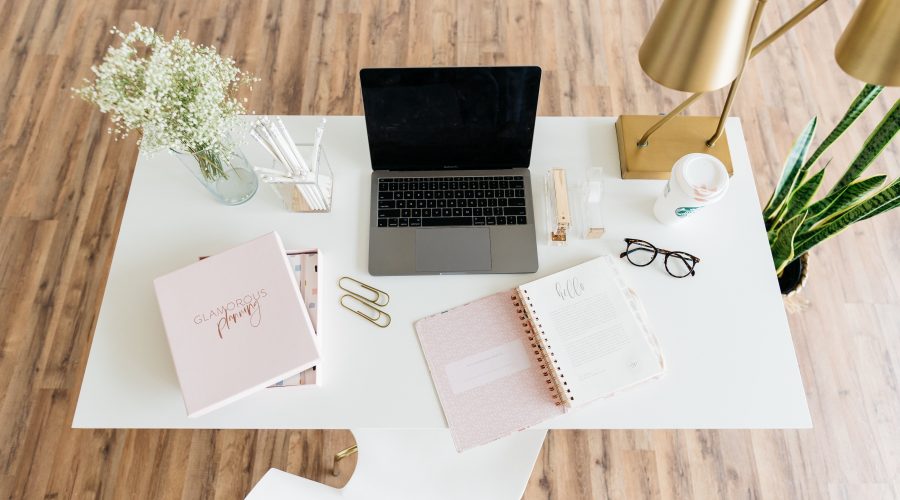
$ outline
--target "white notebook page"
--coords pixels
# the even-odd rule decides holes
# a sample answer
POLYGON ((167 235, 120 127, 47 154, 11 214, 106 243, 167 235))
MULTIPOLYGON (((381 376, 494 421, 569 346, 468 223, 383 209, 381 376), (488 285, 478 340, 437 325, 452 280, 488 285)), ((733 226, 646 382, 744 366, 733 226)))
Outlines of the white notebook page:
POLYGON ((637 303, 630 297, 626 297, 622 281, 614 267, 616 263, 608 256, 602 256, 566 270, 521 286, 518 291, 527 299, 530 311, 560 377, 561 389, 571 407, 576 407, 658 375, 663 372, 663 363, 654 342, 650 339, 637 303))

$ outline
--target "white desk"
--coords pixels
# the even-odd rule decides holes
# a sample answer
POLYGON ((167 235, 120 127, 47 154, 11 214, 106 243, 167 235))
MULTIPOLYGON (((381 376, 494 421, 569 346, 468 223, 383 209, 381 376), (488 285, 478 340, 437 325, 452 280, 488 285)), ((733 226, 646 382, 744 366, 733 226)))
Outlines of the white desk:
MULTIPOLYGON (((811 425, 797 363, 770 256, 740 122, 731 118, 727 128, 736 170, 726 199, 674 230, 653 220, 651 205, 663 181, 620 181, 613 118, 538 118, 531 170, 538 227, 540 269, 537 275, 491 275, 371 278, 366 272, 370 166, 362 117, 330 117, 324 141, 336 176, 335 207, 329 215, 306 215, 286 212, 266 185, 244 206, 226 207, 215 203, 176 160, 164 154, 138 160, 74 418, 73 427, 114 428, 442 428, 446 425, 412 325, 416 319, 560 270, 600 254, 622 252, 625 237, 637 237, 667 248, 687 251, 702 258, 694 278, 671 279, 658 262, 646 268, 622 267, 645 303, 669 366, 665 377, 545 423, 547 428, 793 428, 811 425), (151 284, 153 278, 274 229, 281 234, 288 248, 319 248, 322 253, 319 324, 323 347, 322 388, 268 389, 200 418, 187 419, 151 284), (572 169, 603 165, 608 175, 604 208, 607 233, 601 240, 576 240, 566 247, 549 247, 544 226, 543 173, 556 165, 572 169), (337 277, 352 275, 390 292, 393 325, 382 331, 338 307, 337 277)), ((284 120, 296 138, 313 137, 316 117, 289 117, 284 120)), ((266 156, 255 144, 245 147, 251 161, 262 162, 266 156)))

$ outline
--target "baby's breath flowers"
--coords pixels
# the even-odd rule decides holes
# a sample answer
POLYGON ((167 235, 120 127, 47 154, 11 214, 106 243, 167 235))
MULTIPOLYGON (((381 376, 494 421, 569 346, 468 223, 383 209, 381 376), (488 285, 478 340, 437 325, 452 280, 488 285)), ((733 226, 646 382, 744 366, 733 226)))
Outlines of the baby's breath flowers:
POLYGON ((238 90, 245 85, 250 86, 257 79, 239 69, 231 58, 222 58, 213 47, 197 45, 177 34, 168 42, 152 28, 135 23, 133 31, 126 34, 114 27, 111 31, 122 39, 121 45, 109 48, 101 64, 91 68, 96 77, 94 83, 85 79, 86 87, 72 90, 80 97, 99 106, 101 112, 110 113, 113 124, 109 131, 119 137, 125 137, 130 131, 139 130, 141 134, 138 144, 143 152, 152 152, 167 148, 195 155, 202 174, 208 181, 227 176, 226 169, 234 144, 229 138, 242 124, 237 116, 245 112, 243 104, 237 97, 238 90))

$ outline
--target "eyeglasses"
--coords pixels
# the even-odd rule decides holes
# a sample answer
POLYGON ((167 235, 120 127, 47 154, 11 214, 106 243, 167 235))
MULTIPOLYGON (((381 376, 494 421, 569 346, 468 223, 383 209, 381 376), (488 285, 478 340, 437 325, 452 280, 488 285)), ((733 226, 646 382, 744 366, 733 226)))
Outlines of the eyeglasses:
POLYGON ((626 250, 620 254, 620 258, 627 258, 630 263, 636 266, 643 267, 647 266, 652 263, 659 253, 665 256, 664 262, 666 270, 670 275, 677 278, 681 278, 695 275, 694 266, 701 261, 699 258, 685 252, 679 251, 672 251, 659 248, 646 241, 632 238, 625 238, 627 245, 626 250))

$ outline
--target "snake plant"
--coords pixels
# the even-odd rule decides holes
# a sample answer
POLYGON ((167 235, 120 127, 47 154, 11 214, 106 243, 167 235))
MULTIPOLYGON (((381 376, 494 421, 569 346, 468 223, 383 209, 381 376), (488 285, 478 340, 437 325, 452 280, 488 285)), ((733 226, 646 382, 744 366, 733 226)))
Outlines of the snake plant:
POLYGON ((900 100, 896 101, 891 109, 867 139, 862 148, 834 186, 821 198, 814 200, 822 184, 828 163, 812 174, 812 168, 821 156, 849 127, 881 92, 881 86, 867 84, 851 104, 840 121, 808 159, 807 155, 818 123, 815 117, 808 123, 795 142, 785 162, 781 177, 763 212, 772 254, 777 273, 780 277, 786 266, 818 244, 837 234, 855 222, 867 219, 900 206, 900 179, 895 179, 884 186, 887 176, 882 175, 860 178, 863 173, 890 142, 900 129, 900 100))

